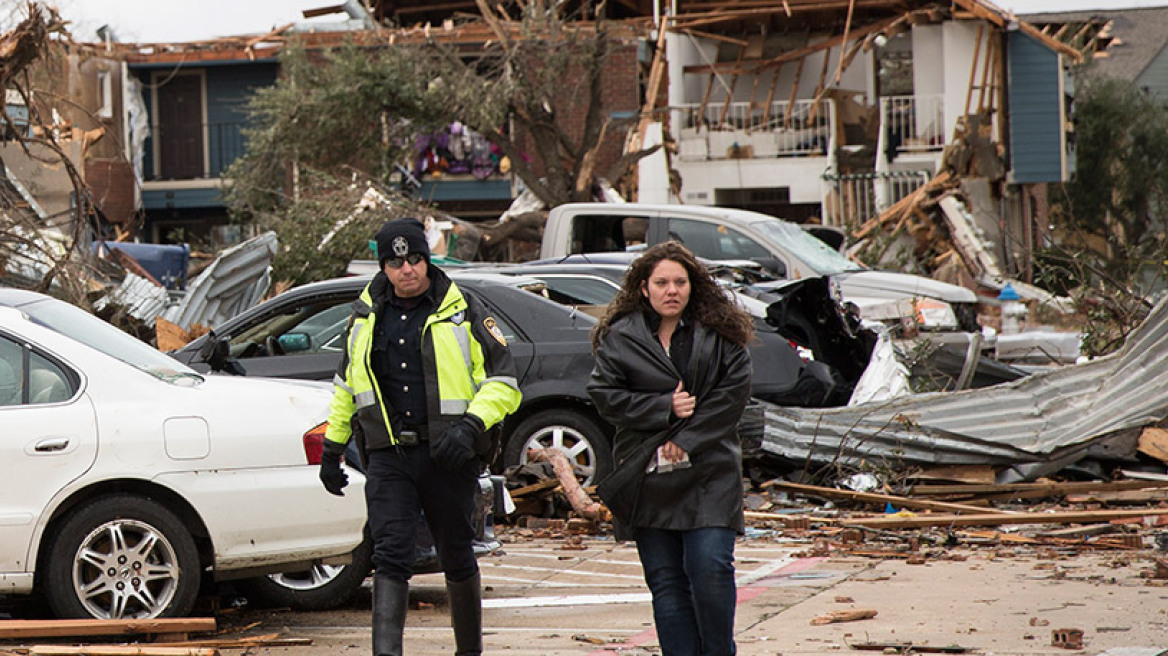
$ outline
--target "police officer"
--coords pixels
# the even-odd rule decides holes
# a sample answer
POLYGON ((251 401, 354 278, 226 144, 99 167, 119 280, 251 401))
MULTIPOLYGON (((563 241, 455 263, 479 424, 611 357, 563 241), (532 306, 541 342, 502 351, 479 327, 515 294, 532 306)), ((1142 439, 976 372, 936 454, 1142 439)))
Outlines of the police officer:
POLYGON ((374 578, 372 631, 374 656, 400 655, 420 511, 424 511, 446 579, 457 655, 482 653, 480 574, 471 543, 475 535, 473 512, 482 458, 494 451, 488 431, 518 407, 521 397, 512 359, 503 334, 478 300, 462 292, 439 267, 433 266, 423 225, 414 218, 387 221, 375 235, 380 269, 356 302, 346 337, 346 351, 337 372, 320 470, 321 481, 330 493, 341 495, 348 478, 340 465, 346 443, 355 435, 366 465, 366 500, 373 545, 374 578))

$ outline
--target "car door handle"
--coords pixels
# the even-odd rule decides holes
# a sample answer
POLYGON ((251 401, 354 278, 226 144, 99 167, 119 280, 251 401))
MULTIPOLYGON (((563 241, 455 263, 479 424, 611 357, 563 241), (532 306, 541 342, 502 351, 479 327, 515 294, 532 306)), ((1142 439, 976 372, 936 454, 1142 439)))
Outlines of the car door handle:
POLYGON ((69 438, 63 437, 58 437, 54 438, 48 438, 40 441, 35 444, 34 449, 37 452, 52 452, 61 451, 67 448, 69 444, 69 438))

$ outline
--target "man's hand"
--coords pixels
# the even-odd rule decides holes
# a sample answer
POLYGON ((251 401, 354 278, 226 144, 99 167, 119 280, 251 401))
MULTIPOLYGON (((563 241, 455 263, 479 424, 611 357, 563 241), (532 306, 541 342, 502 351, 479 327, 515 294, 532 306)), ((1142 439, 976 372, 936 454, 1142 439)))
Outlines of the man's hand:
POLYGON ((341 459, 345 449, 344 445, 325 438, 323 442, 319 476, 326 490, 333 495, 344 496, 343 489, 348 483, 348 475, 342 470, 341 459))
POLYGON ((448 427, 436 437, 431 438, 430 445, 431 458, 442 468, 449 471, 454 471, 458 469, 475 456, 474 445, 476 439, 484 429, 484 423, 477 417, 470 414, 464 414, 462 418, 448 427))

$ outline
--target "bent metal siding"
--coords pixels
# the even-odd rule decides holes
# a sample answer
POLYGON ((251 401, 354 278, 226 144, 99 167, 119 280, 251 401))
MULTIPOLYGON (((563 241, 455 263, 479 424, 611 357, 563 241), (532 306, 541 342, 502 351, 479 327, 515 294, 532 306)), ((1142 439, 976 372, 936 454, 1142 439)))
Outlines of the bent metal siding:
POLYGON ((1044 372, 997 386, 956 392, 938 392, 840 408, 818 409, 766 405, 762 450, 787 459, 856 466, 862 462, 925 466, 978 464, 1000 466, 997 483, 1028 481, 1057 471, 1083 458, 1088 449, 1115 447, 1144 427, 1168 418, 1168 368, 1163 364, 1168 356, 1168 299, 1160 302, 1119 351, 1093 361, 1044 372))

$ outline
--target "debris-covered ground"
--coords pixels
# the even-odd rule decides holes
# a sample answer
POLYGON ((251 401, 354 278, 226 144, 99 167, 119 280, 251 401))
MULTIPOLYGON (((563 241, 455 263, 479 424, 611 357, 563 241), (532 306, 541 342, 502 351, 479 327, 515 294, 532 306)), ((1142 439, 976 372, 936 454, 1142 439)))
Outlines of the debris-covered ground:
MULTIPOLYGON (((1164 601, 1168 596, 1168 529, 1163 528, 1168 482, 1127 480, 1113 483, 1047 481, 1016 485, 917 483, 908 494, 894 495, 779 483, 758 486, 747 493, 748 527, 736 550, 739 589, 736 627, 739 655, 762 656, 869 651, 895 653, 1039 654, 1078 653, 1151 656, 1168 650, 1168 621, 1164 601)), ((517 655, 620 654, 627 656, 659 654, 649 601, 633 544, 614 542, 605 522, 578 518, 548 518, 520 513, 496 529, 503 547, 482 560, 486 652, 517 655)), ((103 653, 96 648, 128 642, 143 655, 173 653, 175 648, 217 650, 180 652, 207 655, 241 649, 271 655, 318 656, 369 651, 369 599, 367 590, 350 605, 334 611, 297 614, 282 608, 260 608, 233 596, 208 601, 207 612, 216 626, 169 627, 141 622, 102 638, 93 633, 50 633, 48 626, 0 641, 0 654, 103 653), (88 651, 25 651, 33 643, 56 648, 84 642, 88 651)), ((452 647, 441 573, 414 577, 405 637, 407 654, 449 654, 452 647)), ((522 495, 556 495, 554 483, 522 495)))

